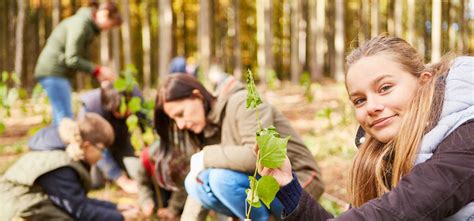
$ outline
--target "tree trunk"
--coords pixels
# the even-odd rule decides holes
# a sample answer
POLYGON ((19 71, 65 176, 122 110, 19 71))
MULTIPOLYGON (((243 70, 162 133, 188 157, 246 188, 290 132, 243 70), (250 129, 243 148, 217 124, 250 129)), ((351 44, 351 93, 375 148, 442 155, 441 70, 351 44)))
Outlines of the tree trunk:
POLYGON ((171 4, 171 0, 159 0, 159 59, 159 72, 160 80, 164 78, 168 74, 169 70, 169 65, 171 60, 172 52, 172 27, 173 17, 171 4))
POLYGON ((109 66, 110 59, 109 44, 109 39, 110 33, 108 32, 102 32, 100 35, 100 57, 101 65, 104 65, 109 66))
POLYGON ((291 82, 295 84, 297 84, 298 83, 301 70, 300 63, 299 54, 299 24, 301 17, 301 10, 300 5, 301 5, 299 0, 292 0, 290 4, 291 4, 291 71, 291 82))
POLYGON ((408 7, 407 18, 407 40, 411 45, 416 46, 415 35, 416 37, 415 19, 416 13, 415 15, 416 10, 415 9, 416 5, 415 4, 415 0, 408 0, 408 4, 407 9, 408 7))
POLYGON ((59 24, 60 20, 61 2, 61 0, 53 0, 52 2, 53 6, 52 11, 52 22, 53 28, 57 26, 59 24))
POLYGON ((335 28, 335 48, 336 52, 335 63, 335 72, 335 80, 340 82, 344 80, 344 42, 345 38, 344 21, 344 10, 345 6, 344 4, 344 0, 336 0, 336 4, 335 9, 336 13, 335 28))
POLYGON ((432 45, 431 62, 435 62, 439 60, 441 56, 441 21, 442 15, 441 10, 442 4, 441 0, 433 0, 432 4, 432 31, 431 33, 432 45))
POLYGON ((23 58, 24 42, 24 30, 26 19, 26 15, 25 11, 28 10, 28 3, 23 0, 19 0, 17 1, 18 7, 18 14, 16 28, 15 50, 15 65, 14 70, 18 77, 18 79, 22 79, 23 69, 23 62, 24 56, 23 58))
POLYGON ((120 72, 122 66, 121 63, 121 59, 120 40, 120 30, 118 29, 113 29, 112 31, 111 29, 112 35, 112 45, 113 63, 113 67, 117 74, 120 72))
POLYGON ((121 28, 122 38, 123 42, 124 58, 125 65, 133 64, 132 58, 131 55, 131 49, 130 30, 130 26, 129 5, 129 1, 127 0, 121 0, 122 4, 122 14, 123 22, 121 28))
POLYGON ((299 55, 298 56, 299 59, 300 75, 303 71, 304 67, 306 63, 306 55, 307 49, 306 51, 307 45, 307 22, 306 18, 304 14, 303 8, 308 6, 304 5, 304 1, 299 0, 299 13, 298 32, 298 36, 299 34, 298 41, 298 51, 299 55))
POLYGON ((324 57, 327 49, 327 41, 325 37, 325 33, 326 13, 326 0, 317 0, 317 24, 316 29, 317 27, 316 34, 316 57, 315 62, 317 66, 318 74, 317 78, 313 79, 314 80, 318 80, 318 78, 323 78, 323 73, 325 61, 324 57))
POLYGON ((370 25, 368 19, 369 17, 370 19, 370 5, 369 0, 362 0, 360 4, 359 11, 359 27, 360 27, 358 35, 359 43, 359 45, 363 44, 366 41, 370 34, 370 30, 369 29, 370 25))
POLYGON ((258 51, 257 56, 259 75, 260 83, 266 86, 266 76, 268 71, 272 70, 272 37, 273 39, 271 23, 272 25, 271 17, 272 11, 271 4, 271 0, 260 0, 256 2, 257 14, 257 35, 258 51))
POLYGON ((148 0, 147 0, 142 3, 142 36, 143 58, 143 83, 145 91, 150 89, 151 79, 151 37, 150 30, 149 11, 148 6, 149 8, 148 0))
MULTIPOLYGON (((308 56, 311 75, 311 79, 314 81, 320 80, 322 78, 320 65, 317 61, 318 59, 317 52, 318 54, 317 42, 320 41, 318 34, 318 15, 317 0, 309 0, 308 4, 309 30, 309 35, 308 39, 309 45, 309 52, 308 56)), ((325 0, 321 0, 321 1, 323 5, 325 0)))
POLYGON ((379 33, 379 22, 380 18, 379 9, 379 0, 372 0, 371 5, 371 36, 372 38, 377 36, 379 33))
MULTIPOLYGON (((7 70, 8 47, 8 21, 7 23, 8 18, 8 14, 6 13, 2 13, 0 16, 0 70, 7 70)), ((8 11, 7 5, 7 1, 1 1, 0 4, 0 11, 4 12, 8 11)))
POLYGON ((456 30, 459 25, 454 26, 456 25, 454 24, 459 24, 457 18, 456 20, 457 14, 457 12, 459 8, 459 0, 454 0, 449 3, 449 49, 451 50, 455 50, 456 48, 456 41, 457 37, 456 32, 459 30, 456 30))
POLYGON ((403 37, 403 23, 402 25, 403 17, 403 4, 402 0, 395 0, 394 5, 394 23, 395 35, 399 37, 403 37))
POLYGON ((199 15, 198 34, 199 44, 198 44, 200 59, 199 58, 200 71, 205 79, 208 79, 207 75, 209 68, 211 56, 211 25, 210 20, 211 22, 210 11, 210 0, 199 0, 200 9, 199 10, 199 15))
POLYGON ((233 26, 230 32, 234 34, 233 39, 233 74, 238 80, 242 79, 242 69, 241 54, 240 33, 240 0, 233 0, 233 17, 233 26))

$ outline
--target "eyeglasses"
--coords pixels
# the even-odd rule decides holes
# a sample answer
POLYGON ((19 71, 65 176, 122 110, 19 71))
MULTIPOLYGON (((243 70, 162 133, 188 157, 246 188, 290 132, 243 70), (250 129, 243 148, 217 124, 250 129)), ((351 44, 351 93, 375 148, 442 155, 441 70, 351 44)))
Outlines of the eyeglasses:
POLYGON ((93 147, 101 152, 104 152, 105 150, 105 146, 101 143, 97 143, 99 144, 92 144, 93 147))

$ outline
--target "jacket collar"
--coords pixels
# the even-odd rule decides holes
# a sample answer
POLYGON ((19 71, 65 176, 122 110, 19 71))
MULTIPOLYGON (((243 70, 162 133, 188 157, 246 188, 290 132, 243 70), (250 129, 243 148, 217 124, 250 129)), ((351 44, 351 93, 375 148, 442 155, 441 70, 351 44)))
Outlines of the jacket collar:
POLYGON ((229 75, 219 87, 221 89, 217 91, 218 95, 216 101, 212 106, 210 111, 207 115, 207 126, 203 129, 204 137, 208 138, 216 134, 220 129, 224 115, 225 108, 230 97, 230 96, 239 91, 245 89, 242 83, 241 83, 235 78, 229 75))

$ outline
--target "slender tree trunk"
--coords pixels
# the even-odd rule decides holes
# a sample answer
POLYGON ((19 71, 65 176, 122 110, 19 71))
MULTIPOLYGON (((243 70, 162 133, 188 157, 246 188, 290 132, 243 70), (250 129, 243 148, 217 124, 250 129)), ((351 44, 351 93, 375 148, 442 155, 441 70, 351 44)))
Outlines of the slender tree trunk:
POLYGON ((317 9, 316 40, 316 57, 315 62, 317 66, 317 71, 318 75, 316 79, 312 79, 314 80, 318 80, 318 78, 322 78, 323 76, 324 65, 325 61, 324 56, 326 52, 327 48, 327 41, 325 37, 325 33, 326 13, 326 0, 317 0, 317 9))
POLYGON ((335 35, 335 44, 336 56, 335 61, 336 65, 335 80, 340 82, 344 80, 344 42, 345 38, 344 21, 344 8, 345 8, 344 4, 344 0, 336 0, 336 6, 335 8, 336 12, 335 35))
POLYGON ((17 1, 18 7, 18 18, 16 26, 15 52, 15 65, 14 69, 19 79, 22 79, 23 69, 23 62, 24 56, 23 58, 24 44, 24 30, 26 19, 26 15, 25 11, 29 9, 26 8, 28 7, 28 3, 23 0, 19 0, 17 1))
POLYGON ((372 0, 371 5, 371 36, 372 38, 377 36, 379 33, 379 22, 380 18, 379 9, 379 0, 372 0))
POLYGON ((109 44, 109 39, 110 33, 108 32, 102 32, 100 35, 100 57, 101 65, 105 65, 109 66, 110 59, 109 44))
POLYGON ((416 5, 415 4, 415 0, 408 0, 408 7, 407 5, 408 10, 407 15, 408 15, 407 22, 407 40, 411 45, 415 46, 416 41, 415 40, 416 32, 415 23, 415 19, 416 13, 415 15, 416 10, 415 9, 416 5))
POLYGON ((299 0, 291 0, 291 55, 291 79, 292 83, 296 84, 298 83, 301 70, 299 57, 299 22, 301 18, 301 10, 300 5, 301 5, 299 0))
POLYGON ((256 5, 257 9, 257 35, 258 51, 257 58, 258 62, 260 83, 266 86, 266 73, 272 69, 272 49, 272 39, 273 37, 271 27, 272 22, 271 19, 271 0, 258 0, 256 5))
POLYGON ((240 33, 240 0, 233 0, 232 3, 233 4, 232 9, 233 9, 232 14, 233 17, 229 19, 230 27, 229 25, 230 31, 230 33, 233 34, 233 47, 232 51, 233 53, 233 57, 232 61, 233 65, 233 74, 238 80, 242 79, 242 71, 241 54, 240 33))
MULTIPOLYGON (((177 11, 176 12, 176 18, 174 23, 172 24, 176 26, 176 28, 173 28, 174 32, 176 36, 172 39, 177 39, 175 42, 176 47, 176 51, 178 55, 185 55, 186 52, 185 47, 185 35, 184 31, 186 27, 185 26, 185 11, 183 10, 179 10, 177 11)), ((183 9, 184 7, 185 2, 181 0, 181 7, 179 8, 183 9)))
MULTIPOLYGON (((8 21, 7 23, 8 18, 8 14, 3 12, 0 16, 0 71, 7 70, 7 62, 6 62, 8 54, 8 34, 7 36, 8 30, 8 21)), ((7 5, 7 1, 1 1, 0 4, 0 11, 5 12, 8 10, 7 5)))
POLYGON ((459 24, 457 18, 456 20, 457 14, 458 9, 459 11, 459 0, 454 0, 450 2, 449 7, 449 49, 451 50, 455 50, 457 45, 456 42, 457 36, 456 32, 459 30, 456 30, 459 25, 455 26, 456 23, 459 24))
POLYGON ((433 0, 432 11, 432 34, 431 32, 432 45, 431 62, 435 62, 439 60, 441 56, 441 21, 442 15, 441 10, 442 4, 441 0, 433 0))
POLYGON ((288 75, 290 74, 291 76, 291 62, 292 58, 291 53, 292 55, 291 48, 291 43, 292 37, 291 32, 292 26, 291 19, 292 15, 291 8, 291 1, 293 0, 283 0, 283 11, 282 26, 283 24, 282 31, 281 56, 281 60, 283 72, 284 73, 286 78, 289 79, 292 77, 288 75))
POLYGON ((121 59, 120 40, 120 30, 118 29, 113 29, 112 31, 111 29, 112 35, 112 47, 113 61, 113 65, 114 69, 118 74, 120 71, 122 66, 121 63, 121 59))
POLYGON ((394 21, 395 35, 399 37, 403 37, 403 23, 402 25, 403 17, 403 4, 402 0, 395 0, 394 5, 394 21))
POLYGON ((370 1, 368 0, 361 0, 360 7, 359 21, 359 25, 360 29, 358 34, 359 44, 360 45, 364 43, 366 41, 370 34, 370 30, 369 29, 370 25, 368 20, 370 17, 370 1))
POLYGON ((159 75, 161 80, 168 74, 169 68, 168 68, 171 60, 172 52, 172 27, 173 17, 171 4, 171 0, 159 0, 159 42, 159 75))
POLYGON ((317 62, 317 56, 318 50, 317 46, 318 36, 317 12, 318 14, 317 7, 317 0, 309 0, 308 4, 309 26, 309 38, 308 36, 309 44, 309 59, 309 63, 311 75, 311 79, 314 81, 322 79, 321 78, 321 71, 318 63, 317 62))
POLYGON ((200 57, 199 61, 200 67, 200 71, 206 79, 208 79, 207 75, 209 70, 211 55, 211 25, 210 21, 211 21, 210 13, 209 13, 211 9, 210 4, 210 0, 199 0, 200 5, 199 14, 198 35, 199 43, 198 45, 200 57))
POLYGON ((131 53, 131 49, 130 30, 130 26, 129 5, 129 0, 121 0, 123 6, 122 8, 122 12, 123 22, 121 28, 122 37, 123 43, 124 57, 124 61, 126 65, 133 64, 131 53))
POLYGON ((464 9, 469 8, 468 6, 469 0, 461 0, 460 3, 460 7, 459 11, 460 11, 459 30, 460 40, 458 41, 458 45, 459 51, 465 53, 463 54, 467 54, 468 48, 469 47, 468 40, 467 35, 468 37, 468 24, 466 20, 466 16, 467 10, 464 9))
POLYGON ((304 12, 303 8, 308 6, 303 3, 306 1, 304 1, 299 0, 299 5, 300 3, 299 10, 298 35, 299 35, 298 40, 298 54, 299 52, 298 59, 299 57, 300 74, 301 74, 303 70, 306 63, 306 57, 307 49, 306 51, 307 45, 307 21, 304 12))
POLYGON ((149 90, 150 89, 151 79, 151 37, 150 30, 149 11, 149 7, 148 0, 142 3, 142 9, 143 7, 142 14, 142 36, 143 58, 143 83, 145 90, 149 90))
POLYGON ((53 7, 52 10, 52 17, 53 21, 52 22, 53 28, 57 26, 59 24, 60 20, 61 2, 61 0, 52 0, 53 7))

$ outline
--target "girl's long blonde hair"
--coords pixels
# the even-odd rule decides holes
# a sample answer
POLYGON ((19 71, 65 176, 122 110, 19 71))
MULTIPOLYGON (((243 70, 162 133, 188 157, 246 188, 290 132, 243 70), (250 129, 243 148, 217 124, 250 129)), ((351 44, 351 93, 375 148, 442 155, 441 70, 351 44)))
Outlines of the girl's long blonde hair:
POLYGON ((428 72, 432 74, 432 78, 420 86, 403 118, 398 135, 392 140, 386 143, 381 142, 367 134, 365 142, 361 145, 353 163, 350 177, 349 190, 352 206, 358 207, 370 200, 379 197, 396 186, 402 177, 406 175, 413 167, 414 161, 424 134, 430 130, 436 125, 441 111, 444 91, 444 79, 451 62, 452 55, 446 56, 437 64, 425 65, 424 60, 411 45, 401 38, 382 35, 369 40, 346 57, 346 63, 348 68, 357 61, 365 57, 380 55, 388 55, 404 69, 416 77, 420 77, 421 73, 428 72))

